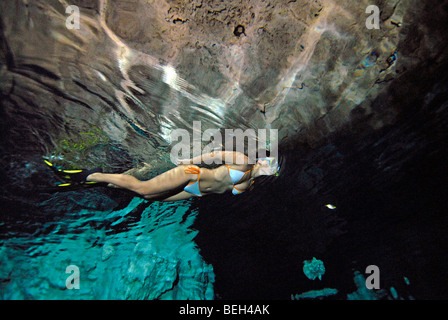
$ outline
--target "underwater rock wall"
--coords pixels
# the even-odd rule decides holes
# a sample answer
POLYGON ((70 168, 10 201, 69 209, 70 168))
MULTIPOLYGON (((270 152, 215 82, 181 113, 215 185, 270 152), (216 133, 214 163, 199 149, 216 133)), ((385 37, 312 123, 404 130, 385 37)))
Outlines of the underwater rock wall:
MULTIPOLYGON (((197 232, 189 229, 198 212, 189 208, 188 203, 174 206, 167 203, 151 203, 135 197, 126 207, 120 210, 98 211, 85 209, 64 214, 64 219, 57 222, 47 222, 45 234, 39 234, 42 230, 28 236, 18 235, 3 240, 0 252, 0 299, 169 299, 194 300, 213 299, 214 274, 212 266, 203 261, 193 240, 197 232), (73 265, 79 268, 79 289, 67 289, 66 282, 72 272, 66 273, 66 268, 73 265)), ((51 198, 44 213, 48 215, 54 214, 48 206, 61 204, 51 198)), ((69 283, 74 284, 74 280, 68 279, 69 283)))

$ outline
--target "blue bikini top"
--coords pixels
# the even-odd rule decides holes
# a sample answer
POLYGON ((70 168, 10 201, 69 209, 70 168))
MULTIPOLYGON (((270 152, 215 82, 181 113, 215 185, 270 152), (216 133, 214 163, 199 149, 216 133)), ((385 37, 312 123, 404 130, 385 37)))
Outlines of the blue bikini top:
POLYGON ((231 179, 233 185, 232 194, 237 195, 242 193, 245 191, 239 190, 239 189, 234 186, 237 185, 245 175, 246 174, 253 170, 251 168, 250 170, 243 172, 245 171, 242 171, 230 168, 227 164, 226 167, 228 168, 228 172, 231 179))

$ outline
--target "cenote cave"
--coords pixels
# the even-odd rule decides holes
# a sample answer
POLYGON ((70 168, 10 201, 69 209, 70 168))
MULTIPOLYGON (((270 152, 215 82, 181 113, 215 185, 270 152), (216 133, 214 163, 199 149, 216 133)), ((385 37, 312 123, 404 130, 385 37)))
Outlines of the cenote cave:
MULTIPOLYGON (((0 2, 0 133, 1 137, 0 250, 0 300, 448 300, 448 210, 448 95, 447 62, 448 1, 441 0, 368 0, 346 1, 324 0, 225 0, 119 0, 9 0, 0 2), (255 177, 253 167, 232 170, 204 164, 184 172, 172 159, 175 130, 199 136, 200 153, 209 142, 204 138, 206 130, 224 133, 226 129, 277 132, 264 147, 271 153, 275 151, 276 174, 255 177), (97 177, 114 176, 162 189, 176 179, 162 179, 168 171, 186 179, 171 188, 186 198, 166 202, 117 185, 72 177, 93 168, 102 168, 97 177)), ((191 145, 191 157, 199 156, 191 145)))

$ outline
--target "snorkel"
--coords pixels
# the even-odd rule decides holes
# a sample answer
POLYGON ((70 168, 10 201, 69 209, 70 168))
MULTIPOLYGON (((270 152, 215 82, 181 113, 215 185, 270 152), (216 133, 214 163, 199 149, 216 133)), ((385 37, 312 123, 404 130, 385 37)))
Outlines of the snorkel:
POLYGON ((280 167, 276 158, 272 157, 266 157, 264 158, 257 158, 257 162, 261 161, 260 170, 260 174, 263 175, 270 175, 279 176, 279 173, 280 167), (267 166, 265 165, 263 164, 267 164, 267 166))

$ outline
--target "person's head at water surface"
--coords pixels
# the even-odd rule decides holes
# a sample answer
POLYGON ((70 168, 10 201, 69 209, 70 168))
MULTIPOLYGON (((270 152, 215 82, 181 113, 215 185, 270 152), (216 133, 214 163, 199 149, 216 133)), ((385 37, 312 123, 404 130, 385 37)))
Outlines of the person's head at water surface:
POLYGON ((273 157, 266 157, 262 158, 258 158, 254 167, 254 171, 256 172, 257 176, 263 176, 261 175, 268 176, 275 175, 277 176, 279 174, 280 166, 279 166, 277 158, 273 157))

